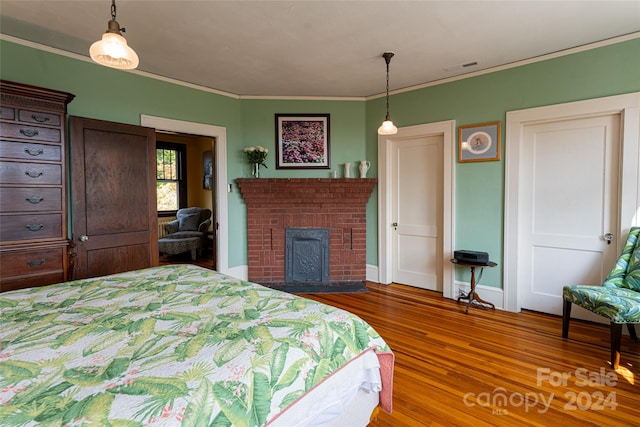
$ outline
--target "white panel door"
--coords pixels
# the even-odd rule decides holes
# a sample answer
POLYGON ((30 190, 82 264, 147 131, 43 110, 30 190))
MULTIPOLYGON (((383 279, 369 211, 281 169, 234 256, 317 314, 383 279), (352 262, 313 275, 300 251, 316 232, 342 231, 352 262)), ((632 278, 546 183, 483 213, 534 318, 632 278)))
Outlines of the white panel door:
POLYGON ((391 216, 395 225, 392 237, 392 278, 394 282, 442 292, 442 280, 439 280, 439 273, 442 262, 441 248, 442 210, 443 199, 442 166, 444 140, 442 135, 436 135, 394 140, 392 148, 392 209, 391 216))
MULTIPOLYGON (((520 207, 519 211, 520 233, 519 261, 522 267, 519 273, 519 281, 522 293, 522 308, 555 314, 562 314, 562 287, 567 284, 601 284, 615 262, 621 236, 616 236, 619 199, 620 114, 599 116, 525 125, 521 156, 520 207), (612 242, 605 239, 606 233, 614 234, 612 242)), ((576 309, 574 315, 594 321, 599 317, 576 309)))

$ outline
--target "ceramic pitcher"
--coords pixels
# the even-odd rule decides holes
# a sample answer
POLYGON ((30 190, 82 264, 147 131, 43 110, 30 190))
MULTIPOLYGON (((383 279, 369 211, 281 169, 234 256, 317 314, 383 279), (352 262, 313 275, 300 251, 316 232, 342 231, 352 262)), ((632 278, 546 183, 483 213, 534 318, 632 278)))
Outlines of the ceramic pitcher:
POLYGON ((366 160, 361 160, 359 166, 360 178, 366 178, 366 174, 370 167, 370 162, 366 160))

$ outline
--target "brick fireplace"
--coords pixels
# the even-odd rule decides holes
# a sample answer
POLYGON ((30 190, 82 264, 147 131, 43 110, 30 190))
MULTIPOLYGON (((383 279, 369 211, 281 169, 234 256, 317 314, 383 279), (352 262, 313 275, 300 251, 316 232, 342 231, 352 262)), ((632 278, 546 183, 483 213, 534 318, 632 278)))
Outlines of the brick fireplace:
POLYGON ((240 178, 235 180, 247 205, 248 246, 248 277, 250 281, 261 283, 285 283, 285 231, 290 228, 325 228, 329 230, 329 278, 330 282, 366 280, 366 205, 377 179, 345 178, 338 179, 326 178, 240 178))

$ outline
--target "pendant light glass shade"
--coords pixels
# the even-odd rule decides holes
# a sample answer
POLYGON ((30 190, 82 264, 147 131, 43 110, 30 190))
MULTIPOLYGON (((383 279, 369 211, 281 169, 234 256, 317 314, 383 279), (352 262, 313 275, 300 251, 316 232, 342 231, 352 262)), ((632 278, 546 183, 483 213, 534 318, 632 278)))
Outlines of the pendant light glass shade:
POLYGON ((393 123, 390 119, 384 121, 377 131, 379 135, 392 135, 397 133, 398 131, 397 127, 393 124, 393 123))
POLYGON ((139 59, 136 53, 128 46, 125 38, 119 34, 106 32, 103 36, 101 40, 92 44, 90 48, 90 57, 96 62, 102 65, 119 69, 135 69, 139 63, 139 59))
POLYGON ((385 119, 382 124, 377 131, 379 135, 391 135, 396 134, 398 130, 391 120, 389 112, 389 67, 390 61, 394 54, 393 52, 386 52, 382 55, 385 60, 386 64, 386 115, 385 119))
POLYGON ((126 40, 122 35, 121 31, 124 32, 124 28, 121 29, 119 23, 115 20, 116 14, 115 0, 112 0, 111 14, 112 18, 108 23, 108 30, 103 34, 102 39, 93 43, 90 48, 90 56, 95 62, 108 67, 120 69, 135 69, 139 63, 139 58, 133 49, 129 47, 126 40))

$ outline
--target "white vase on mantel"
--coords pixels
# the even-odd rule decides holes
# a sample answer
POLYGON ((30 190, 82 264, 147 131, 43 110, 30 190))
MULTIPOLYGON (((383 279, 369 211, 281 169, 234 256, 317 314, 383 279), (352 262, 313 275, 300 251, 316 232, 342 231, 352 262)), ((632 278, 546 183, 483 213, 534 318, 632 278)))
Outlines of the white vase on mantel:
POLYGON ((350 175, 351 163, 348 162, 344 164, 344 178, 348 178, 352 177, 350 175))

